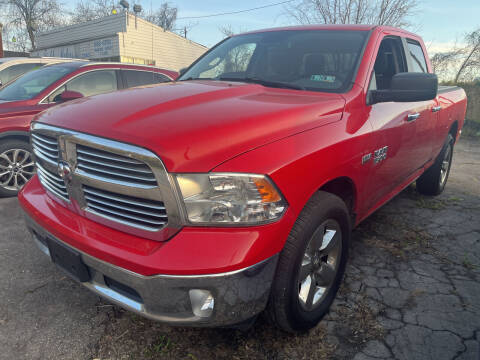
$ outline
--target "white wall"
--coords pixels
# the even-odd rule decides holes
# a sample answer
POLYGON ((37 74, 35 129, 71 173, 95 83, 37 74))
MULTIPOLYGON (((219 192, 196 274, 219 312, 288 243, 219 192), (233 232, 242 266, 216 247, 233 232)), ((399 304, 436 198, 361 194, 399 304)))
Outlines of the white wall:
POLYGON ((135 17, 130 13, 126 32, 119 34, 119 45, 120 55, 155 60, 156 66, 179 71, 178 70, 189 65, 207 50, 206 47, 184 38, 172 32, 165 31, 161 28, 142 19, 137 18, 137 26, 135 26, 135 17))
POLYGON ((205 47, 171 32, 165 31, 160 27, 139 18, 135 21, 135 15, 122 13, 84 23, 60 28, 37 35, 37 50, 32 52, 32 56, 44 56, 95 59, 117 56, 149 60, 154 60, 156 66, 174 70, 178 70, 189 65, 208 49, 205 47))
POLYGON ((115 56, 119 56, 119 46, 118 35, 100 39, 86 41, 69 45, 60 46, 48 48, 45 49, 32 51, 31 56, 65 57, 69 58, 88 59, 96 59, 115 56))

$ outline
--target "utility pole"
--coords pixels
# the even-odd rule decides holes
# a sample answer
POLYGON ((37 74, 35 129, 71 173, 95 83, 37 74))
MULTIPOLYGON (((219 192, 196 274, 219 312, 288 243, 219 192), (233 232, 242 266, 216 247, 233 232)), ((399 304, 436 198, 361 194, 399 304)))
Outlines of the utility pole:
POLYGON ((3 25, 4 24, 0 23, 0 58, 3 58, 4 57, 3 46, 3 40, 2 35, 3 29, 3 25))

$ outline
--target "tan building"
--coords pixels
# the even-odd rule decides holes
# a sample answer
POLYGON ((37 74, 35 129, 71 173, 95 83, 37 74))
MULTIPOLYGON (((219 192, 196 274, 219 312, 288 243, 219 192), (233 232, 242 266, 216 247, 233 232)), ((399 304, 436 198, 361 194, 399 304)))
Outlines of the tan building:
POLYGON ((186 39, 174 33, 164 30, 160 27, 129 13, 122 13, 79 24, 58 28, 50 31, 37 34, 36 41, 37 49, 31 52, 31 56, 45 56, 58 57, 81 58, 99 61, 118 61, 127 63, 148 64, 179 71, 178 70, 189 65, 207 50, 205 46, 186 39))

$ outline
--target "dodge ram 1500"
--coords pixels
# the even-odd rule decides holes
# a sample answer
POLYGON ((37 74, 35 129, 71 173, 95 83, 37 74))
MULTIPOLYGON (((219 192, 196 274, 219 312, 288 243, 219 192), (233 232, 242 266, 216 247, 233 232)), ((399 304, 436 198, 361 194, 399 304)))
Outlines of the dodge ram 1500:
POLYGON ((117 304, 150 318, 173 324, 199 326, 230 326, 250 323, 263 310, 281 328, 289 332, 304 331, 316 325, 327 312, 340 285, 346 264, 352 228, 414 181, 420 193, 435 196, 443 191, 449 174, 453 150, 462 128, 466 109, 466 95, 460 87, 439 88, 421 37, 393 27, 359 26, 307 26, 256 31, 227 38, 198 59, 174 83, 141 87, 77 100, 50 109, 37 116, 30 133, 38 173, 18 195, 35 243, 56 265, 91 290, 117 304))

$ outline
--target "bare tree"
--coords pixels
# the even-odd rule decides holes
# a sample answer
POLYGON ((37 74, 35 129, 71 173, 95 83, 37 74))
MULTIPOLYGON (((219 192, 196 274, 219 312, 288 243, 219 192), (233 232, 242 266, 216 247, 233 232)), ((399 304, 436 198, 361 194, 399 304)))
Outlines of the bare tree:
POLYGON ((468 82, 472 81, 480 76, 480 28, 477 29, 466 34, 461 42, 456 42, 449 50, 435 53, 431 58, 431 62, 435 72, 437 73, 442 80, 454 83, 463 82, 468 82))
POLYGON ((26 31, 19 31, 19 29, 7 23, 3 28, 3 44, 5 48, 10 50, 22 52, 27 52, 30 48, 28 35, 26 31))
POLYGON ((74 9, 71 15, 71 23, 75 24, 84 22, 104 17, 111 15, 113 10, 118 8, 115 1, 111 0, 79 0, 76 4, 74 9))
POLYGON ((435 53, 430 59, 433 69, 435 73, 445 79, 452 70, 452 63, 458 59, 458 50, 453 49, 447 52, 435 53))
MULTIPOLYGON (((37 31, 44 31, 52 28, 56 26, 64 24, 63 11, 62 6, 58 0, 1 0, 0 6, 6 13, 7 20, 6 25, 13 34, 18 34, 18 39, 22 39, 25 34, 27 35, 32 49, 35 49, 35 35, 37 31)), ((24 44, 26 49, 27 44, 24 44)))
POLYGON ((172 5, 168 2, 165 2, 160 5, 160 7, 150 15, 145 16, 145 19, 161 27, 166 31, 171 31, 174 29, 177 18, 178 8, 172 5))
POLYGON ((408 27, 411 25, 408 19, 413 13, 418 4, 417 0, 303 0, 298 4, 286 6, 286 13, 296 22, 303 24, 319 23, 328 24, 366 24, 387 25, 401 27, 408 27))
POLYGON ((463 60, 457 72, 455 79, 455 84, 459 81, 461 77, 466 78, 472 78, 480 72, 480 27, 465 36, 465 40, 466 46, 460 52, 461 55, 463 55, 463 60))
POLYGON ((234 35, 235 33, 232 26, 230 25, 222 25, 224 26, 220 26, 218 29, 225 37, 229 37, 234 35))
POLYGON ((233 28, 232 25, 228 24, 228 25, 219 26, 218 29, 224 36, 228 37, 232 36, 236 34, 243 33, 248 31, 245 27, 241 27, 233 28))
MULTIPOLYGON (((79 23, 105 17, 111 15, 114 9, 121 11, 115 0, 79 0, 76 5, 71 17, 71 23, 79 23)), ((175 25, 178 11, 178 8, 172 5, 168 2, 163 2, 156 11, 155 10, 149 14, 143 9, 138 15, 141 18, 143 18, 161 27, 167 31, 172 31, 175 25)))

